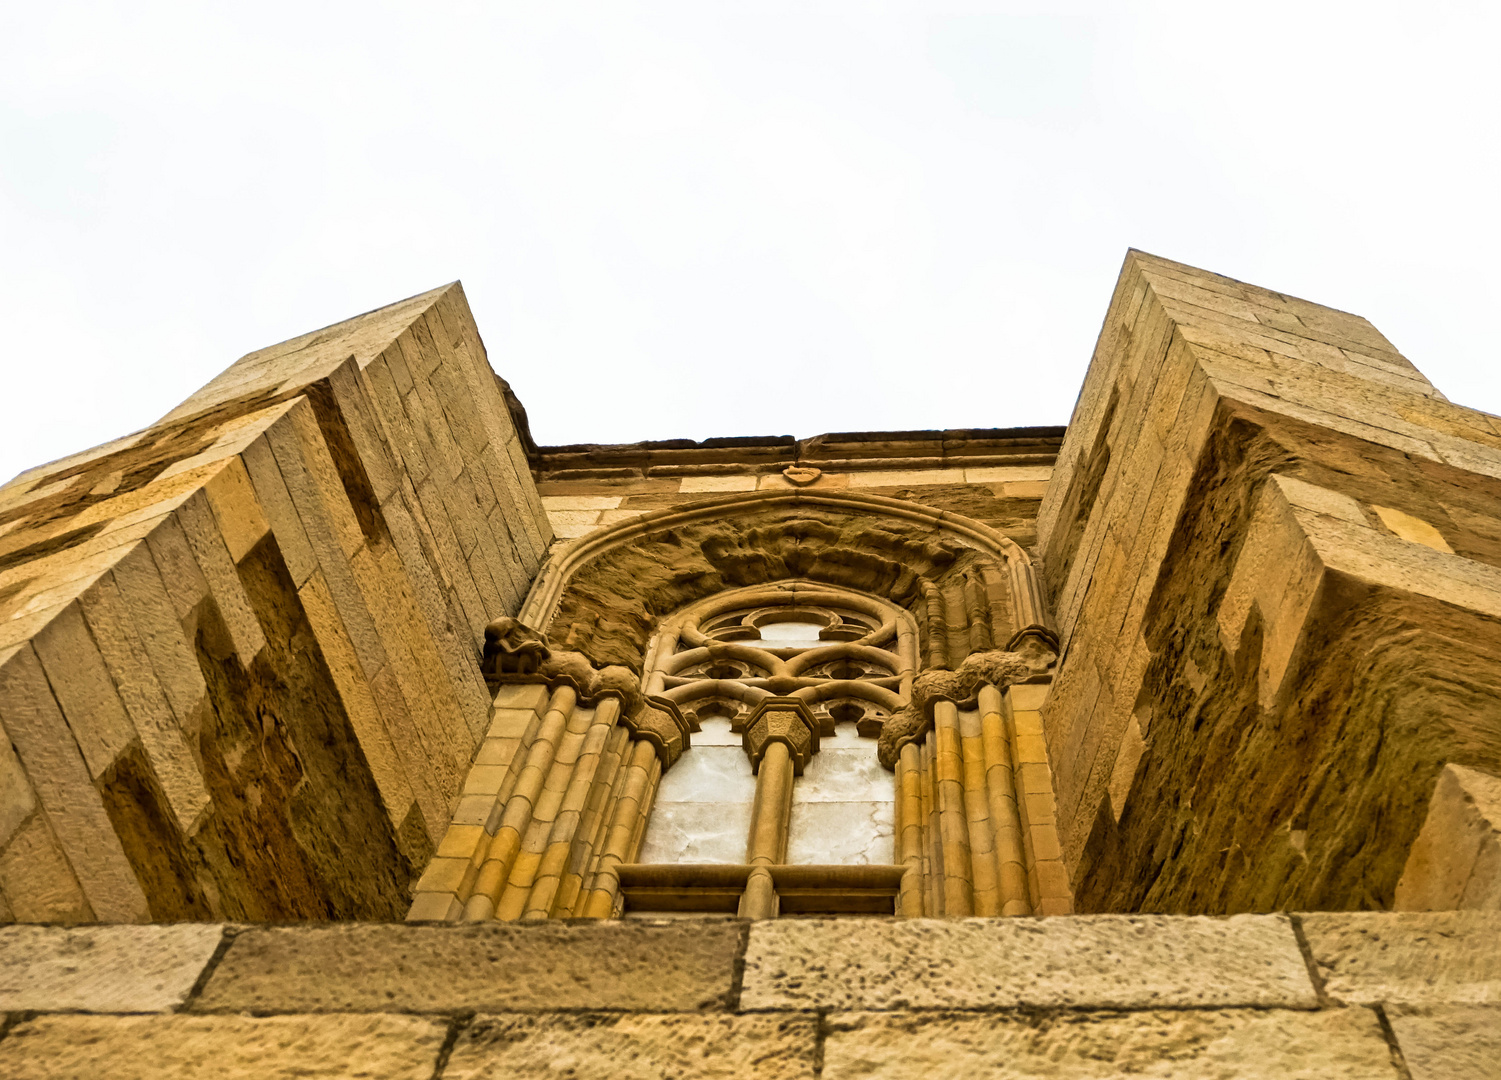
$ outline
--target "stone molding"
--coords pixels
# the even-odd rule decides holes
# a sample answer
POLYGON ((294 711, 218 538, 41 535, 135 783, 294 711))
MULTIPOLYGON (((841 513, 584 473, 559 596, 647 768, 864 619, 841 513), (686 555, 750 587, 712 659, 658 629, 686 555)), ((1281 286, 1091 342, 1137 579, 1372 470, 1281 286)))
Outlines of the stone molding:
MULTIPOLYGON (((991 556, 1025 581, 1033 575, 1031 560, 1023 549, 998 531, 964 516, 889 497, 846 491, 770 490, 738 494, 646 514, 602 528, 565 546, 547 559, 523 604, 519 618, 531 625, 547 627, 571 578, 584 565, 608 551, 643 536, 699 521, 775 509, 829 509, 857 513, 873 519, 887 518, 923 524, 939 534, 952 536, 991 556)), ((1049 628, 1039 588, 1031 585, 1017 594, 1019 629, 1049 628)))

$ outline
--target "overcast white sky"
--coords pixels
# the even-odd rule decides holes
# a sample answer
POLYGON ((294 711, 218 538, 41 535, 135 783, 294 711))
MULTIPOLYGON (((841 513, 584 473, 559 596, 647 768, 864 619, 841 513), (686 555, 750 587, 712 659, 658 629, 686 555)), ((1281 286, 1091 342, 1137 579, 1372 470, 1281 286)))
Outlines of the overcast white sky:
POLYGON ((159 3, 4 3, 0 17, 0 477, 147 425, 243 353, 455 279, 462 279, 494 365, 517 388, 541 443, 850 430, 1066 423, 1126 247, 1133 246, 1366 315, 1455 401, 1501 412, 1497 341, 1501 4, 1300 3, 1031 5, 729 4, 159 3))

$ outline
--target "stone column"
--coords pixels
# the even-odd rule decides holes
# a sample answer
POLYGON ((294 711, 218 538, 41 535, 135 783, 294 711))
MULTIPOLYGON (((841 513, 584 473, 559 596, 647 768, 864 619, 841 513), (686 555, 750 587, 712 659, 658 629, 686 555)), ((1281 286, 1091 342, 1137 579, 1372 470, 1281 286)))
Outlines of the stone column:
POLYGON ((662 766, 655 747, 641 739, 631 743, 630 755, 621 786, 606 833, 594 881, 583 913, 585 917, 608 918, 614 914, 620 884, 614 868, 634 856, 634 843, 639 835, 639 822, 648 811, 661 775, 662 766))
POLYGON ((553 693, 539 733, 529 748, 527 757, 510 798, 506 801, 501 822, 490 842, 473 890, 466 903, 463 918, 467 921, 480 921, 493 918, 496 906, 531 820, 532 813, 577 700, 577 694, 570 686, 559 686, 553 693))
POLYGON ((1031 914, 1031 908, 1014 773, 1002 709, 1002 694, 996 687, 987 684, 979 690, 978 703, 981 716, 986 795, 989 803, 989 815, 995 838, 994 850, 1000 895, 1000 914, 1006 916, 1025 916, 1031 914))
POLYGON ((753 867, 741 901, 739 915, 750 918, 772 918, 778 914, 778 901, 769 868, 785 860, 794 776, 799 775, 818 748, 818 726, 807 704, 797 698, 775 697, 763 700, 748 719, 742 739, 758 778, 747 847, 747 862, 753 867))
POLYGON ((614 697, 607 697, 600 700, 580 754, 569 775, 558 813, 552 823, 535 878, 530 887, 522 915, 525 919, 545 919, 552 913, 590 792, 594 784, 598 767, 603 759, 606 741, 620 713, 620 700, 614 697))
POLYGON ((923 913, 922 833, 923 825, 920 754, 916 743, 909 742, 902 747, 896 770, 897 794, 897 838, 900 861, 904 868, 899 894, 898 913, 905 917, 921 917, 923 913))
POLYGON ((947 916, 970 916, 974 914, 969 836, 964 801, 964 776, 957 707, 952 701, 939 700, 934 703, 935 785, 940 843, 943 857, 943 914, 947 916))

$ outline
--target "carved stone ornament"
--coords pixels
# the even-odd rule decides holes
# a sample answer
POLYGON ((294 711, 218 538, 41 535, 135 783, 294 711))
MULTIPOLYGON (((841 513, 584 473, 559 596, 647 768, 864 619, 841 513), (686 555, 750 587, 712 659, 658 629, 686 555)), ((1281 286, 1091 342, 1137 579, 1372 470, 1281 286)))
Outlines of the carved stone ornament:
POLYGON ((665 769, 671 766, 690 745, 690 725, 674 702, 661 698, 645 699, 640 707, 622 721, 631 731, 633 736, 656 747, 665 769))
POLYGON ((951 701, 962 707, 972 707, 982 686, 991 685, 1001 689, 1045 673, 1052 664, 1054 654, 1029 650, 1025 652, 990 651, 970 655, 955 671, 928 670, 915 679, 910 703, 888 719, 879 737, 878 751, 881 764, 893 769, 903 746, 922 737, 932 724, 931 704, 939 700, 951 701))
POLYGON ((622 665, 595 666, 583 653, 552 648, 546 636, 511 617, 502 617, 486 626, 482 671, 488 682, 494 684, 542 682, 551 687, 567 685, 573 688, 582 704, 591 704, 605 696, 614 696, 621 701, 622 722, 637 737, 655 746, 667 768, 689 747, 691 727, 675 703, 662 698, 645 699, 637 675, 622 665))
POLYGON ((819 746, 819 728, 811 710, 805 702, 796 697, 772 697, 761 700, 748 720, 743 731, 743 745, 752 762, 754 768, 758 768, 767 745, 779 741, 788 747, 796 775, 800 775, 819 746))
POLYGON ((820 469, 812 467, 790 466, 783 470, 782 474, 789 482, 795 486, 801 487, 809 485, 816 481, 822 474, 820 469))
POLYGON ((537 672, 550 653, 545 637, 512 617, 500 617, 485 627, 482 660, 482 671, 487 676, 515 674, 531 674, 537 672))

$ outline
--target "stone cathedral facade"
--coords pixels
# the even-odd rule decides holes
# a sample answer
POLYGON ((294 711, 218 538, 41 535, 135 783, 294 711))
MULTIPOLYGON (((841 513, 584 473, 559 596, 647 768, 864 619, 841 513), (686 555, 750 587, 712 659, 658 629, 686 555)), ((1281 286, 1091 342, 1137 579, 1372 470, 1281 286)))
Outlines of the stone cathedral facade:
POLYGON ((21 474, 0 491, 0 921, 0 1076, 927 1076, 1501 1077, 1501 418, 1451 403, 1365 319, 1134 251, 1127 256, 1069 426, 537 447, 521 404, 491 366, 460 285, 450 285, 246 356, 147 430, 21 474))

